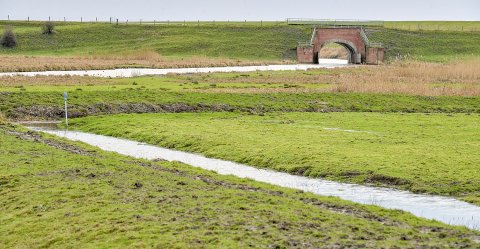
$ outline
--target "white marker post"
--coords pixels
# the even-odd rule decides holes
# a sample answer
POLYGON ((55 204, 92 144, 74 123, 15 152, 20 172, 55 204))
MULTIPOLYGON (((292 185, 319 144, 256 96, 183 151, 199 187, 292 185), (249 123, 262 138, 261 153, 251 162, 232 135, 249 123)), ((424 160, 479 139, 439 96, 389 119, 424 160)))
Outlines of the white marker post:
POLYGON ((68 128, 68 117, 67 104, 68 94, 69 93, 65 92, 64 93, 63 97, 64 95, 65 111, 65 117, 66 125, 68 128))

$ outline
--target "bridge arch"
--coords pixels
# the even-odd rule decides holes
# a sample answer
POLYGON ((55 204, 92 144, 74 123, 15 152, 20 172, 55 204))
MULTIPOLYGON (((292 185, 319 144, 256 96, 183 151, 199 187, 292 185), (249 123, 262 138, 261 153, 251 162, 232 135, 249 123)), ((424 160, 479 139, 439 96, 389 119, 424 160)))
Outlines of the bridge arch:
POLYGON ((318 57, 321 49, 328 43, 333 43, 340 44, 348 50, 349 54, 349 63, 356 64, 366 63, 367 64, 378 64, 383 62, 385 50, 382 46, 375 45, 375 46, 370 43, 366 34, 362 27, 323 27, 319 28, 314 28, 314 30, 310 41, 306 43, 300 43, 297 49, 297 58, 300 63, 318 63, 318 57))
POLYGON ((333 43, 343 46, 348 52, 348 62, 351 64, 356 63, 357 60, 358 50, 354 43, 350 41, 342 39, 328 39, 330 40, 326 40, 321 44, 319 44, 318 51, 319 52, 315 52, 314 59, 314 63, 318 63, 320 58, 320 52, 323 47, 328 44, 333 43))

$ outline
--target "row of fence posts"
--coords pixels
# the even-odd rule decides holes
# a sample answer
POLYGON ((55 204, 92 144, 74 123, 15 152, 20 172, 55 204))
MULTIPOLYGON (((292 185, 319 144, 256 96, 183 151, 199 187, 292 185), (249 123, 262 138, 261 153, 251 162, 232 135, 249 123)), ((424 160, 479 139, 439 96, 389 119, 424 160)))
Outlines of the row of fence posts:
MULTIPOLYGON (((413 31, 431 30, 442 31, 473 31, 477 32, 480 31, 480 28, 475 27, 473 28, 464 28, 464 26, 453 26, 455 28, 451 28, 452 26, 446 26, 438 25, 433 29, 429 28, 430 26, 425 27, 419 24, 413 26, 411 25, 403 25, 393 26, 396 28, 413 31)), ((110 17, 109 24, 115 22, 116 25, 119 25, 120 23, 118 18, 114 19, 115 18, 110 17)), ((171 23, 182 23, 177 21, 176 22, 172 22, 168 19, 166 22, 169 26, 171 23)), ((144 24, 143 19, 139 19, 139 24, 144 24)), ((153 20, 153 24, 154 26, 160 22, 153 20)), ((187 26, 187 22, 185 19, 183 22, 183 26, 187 26)), ((201 22, 199 19, 197 22, 197 26, 201 26, 201 22)), ((213 25, 217 24, 215 20, 211 21, 213 25)), ((98 21, 98 17, 95 17, 95 23, 99 22, 98 21)), ((8 15, 6 20, 10 21, 10 15, 8 15)), ((129 21, 128 18, 125 22, 126 25, 128 25, 129 21)), ((30 22, 30 16, 27 17, 27 22, 30 22)), ((80 22, 83 23, 83 17, 80 17, 80 22)), ((263 26, 263 20, 260 20, 260 25, 263 26)), ((63 17, 63 21, 66 22, 67 21, 66 17, 63 17)), ((51 17, 49 15, 48 20, 51 21, 51 17)), ((245 25, 248 20, 244 20, 245 25)), ((230 23, 229 19, 226 23, 230 23)), ((278 25, 279 23, 277 20, 276 24, 278 25)), ((159 23, 164 23, 163 21, 159 23)), ((239 22, 234 22, 237 23, 239 22)))
MULTIPOLYGON (((115 20, 115 24, 118 25, 120 24, 119 20, 117 17, 114 21, 114 18, 110 17, 108 22, 112 24, 115 20)), ((182 23, 177 21, 170 22, 172 21, 168 20, 166 22, 168 26, 172 23, 182 23)), ((207 21, 203 21, 197 20, 197 26, 200 26, 201 22, 206 23, 207 23, 207 21)), ((158 22, 155 20, 153 20, 153 25, 155 25, 158 23, 164 23, 162 22, 158 22)), ((185 19, 183 22, 183 26, 187 26, 187 22, 185 19)), ((139 24, 143 24, 143 19, 139 19, 139 24)), ((210 22, 214 25, 216 24, 216 20, 214 20, 210 22)), ((98 21, 98 17, 95 17, 95 23, 99 22, 98 21)), ((80 22, 83 23, 83 17, 80 17, 80 22)), ((263 20, 260 20, 260 25, 263 26, 263 20)), ((30 17, 28 16, 27 18, 27 22, 30 22, 30 17)), ((66 17, 63 17, 63 22, 67 21, 66 17)), ((129 21, 128 18, 125 22, 128 26, 129 21)), ((47 21, 51 21, 51 16, 49 16, 47 21)), ((10 15, 8 15, 7 20, 10 21, 10 15)), ((244 20, 243 23, 247 24, 247 20, 244 20)), ((277 25, 281 22, 277 21, 275 22, 277 25)), ((230 23, 230 20, 227 20, 227 23, 230 23)), ((240 22, 231 22, 234 23, 242 23, 240 22)))

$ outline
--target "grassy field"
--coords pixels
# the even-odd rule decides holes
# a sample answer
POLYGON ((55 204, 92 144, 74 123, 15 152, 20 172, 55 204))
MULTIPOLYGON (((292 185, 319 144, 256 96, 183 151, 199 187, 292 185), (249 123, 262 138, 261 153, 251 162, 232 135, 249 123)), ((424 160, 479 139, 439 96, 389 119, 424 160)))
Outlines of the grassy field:
MULTIPOLYGON (((291 63, 295 61, 295 50, 297 43, 309 40, 311 33, 310 26, 290 26, 283 23, 259 25, 259 23, 243 24, 224 23, 195 25, 144 25, 136 24, 119 26, 102 23, 57 23, 56 34, 50 36, 41 34, 40 30, 42 22, 13 22, 1 21, 0 26, 12 26, 17 36, 18 47, 14 49, 0 48, 0 54, 3 58, 0 63, 0 70, 5 71, 84 69, 123 67, 127 66, 150 67, 201 66, 264 63, 291 63)), ((406 58, 426 61, 441 62, 480 56, 479 37, 478 32, 436 31, 412 31, 394 28, 372 28, 367 30, 371 41, 384 43, 387 48, 387 59, 406 58)), ((468 23, 464 25, 478 25, 468 23)))
MULTIPOLYGON (((126 90, 114 91, 85 91, 81 90, 70 92, 69 113, 70 117, 79 117, 102 114, 129 113, 176 112, 208 112, 212 111, 227 112, 246 112, 256 114, 278 111, 290 112, 294 111, 307 112, 413 112, 440 113, 480 113, 479 97, 430 97, 384 94, 330 93, 279 93, 265 94, 209 93, 195 92, 187 93, 156 90, 145 91, 140 86, 126 90)), ((50 91, 46 92, 0 92, 0 109, 8 118, 20 120, 31 119, 58 119, 64 116, 63 105, 63 91, 50 91)))
MULTIPOLYGON (((386 23, 384 28, 367 28, 370 41, 385 43, 390 64, 384 66, 290 72, 221 73, 128 78, 56 77, 0 77, 0 248, 57 247, 179 247, 277 248, 360 247, 378 248, 445 247, 478 247, 480 234, 417 218, 409 214, 318 196, 238 178, 222 176, 178 163, 144 161, 101 151, 92 147, 30 132, 8 124, 8 120, 60 120, 64 115, 63 91, 69 92, 69 112, 72 124, 75 129, 138 140, 171 148, 312 177, 321 177, 338 181, 369 184, 456 197, 480 205, 480 169, 478 165, 480 144, 480 45, 478 23, 386 23), (103 116, 99 114, 162 113, 103 116), (464 30, 454 29, 461 24, 464 30)), ((59 23, 53 36, 41 35, 41 22, 1 22, 0 27, 12 25, 20 45, 14 49, 0 48, 0 71, 61 70, 133 67, 187 67, 294 63, 296 42, 309 40, 311 31, 309 26, 289 26, 284 23, 189 23, 112 25, 103 23, 59 23)), ((336 56, 337 49, 325 53, 336 56)))
POLYGON ((378 67, 363 67, 331 70, 325 69, 302 71, 200 74, 188 75, 170 75, 159 77, 142 77, 119 79, 109 79, 86 77, 0 77, 0 110, 10 119, 57 119, 63 116, 63 92, 68 91, 70 96, 69 102, 71 118, 100 114, 158 112, 189 112, 216 111, 260 113, 281 111, 286 112, 298 111, 305 112, 383 112, 450 113, 480 113, 480 73, 477 69, 480 63, 476 60, 459 63, 440 64, 422 63, 409 63, 378 67))
POLYGON ((480 32, 480 21, 389 21, 384 23, 384 28, 417 31, 429 30, 430 31, 447 31, 468 32, 466 31, 475 32, 480 32))
POLYGON ((480 116, 460 114, 451 115, 348 113, 332 113, 328 114, 308 113, 274 113, 263 116, 221 113, 212 114, 163 114, 123 115, 85 118, 72 121, 73 128, 118 137, 124 137, 185 151, 199 152, 208 156, 307 176, 367 184, 376 184, 413 191, 455 196, 480 205, 479 153, 480 143, 480 116))
POLYGON ((253 247, 264 248, 268 247, 315 248, 326 246, 409 248, 413 246, 440 247, 475 247, 478 243, 479 234, 463 228, 457 228, 417 218, 400 211, 390 211, 370 206, 358 205, 332 198, 328 198, 258 183, 248 180, 218 175, 177 163, 143 161, 101 151, 96 148, 47 136, 43 136, 4 124, 0 126, 0 151, 3 156, 0 162, 0 224, 0 248, 59 247, 103 248, 108 247, 237 248, 253 247))

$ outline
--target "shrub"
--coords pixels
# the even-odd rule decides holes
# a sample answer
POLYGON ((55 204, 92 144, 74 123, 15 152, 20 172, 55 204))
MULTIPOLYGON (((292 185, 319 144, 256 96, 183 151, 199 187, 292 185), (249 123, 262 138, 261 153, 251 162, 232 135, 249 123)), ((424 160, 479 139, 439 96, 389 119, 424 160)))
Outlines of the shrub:
POLYGON ((53 22, 49 21, 45 22, 42 28, 42 33, 45 34, 50 35, 54 33, 55 31, 54 32, 55 24, 53 22))
POLYGON ((16 37, 11 27, 7 27, 1 39, 0 40, 1 44, 3 47, 12 48, 16 46, 17 44, 16 37))

